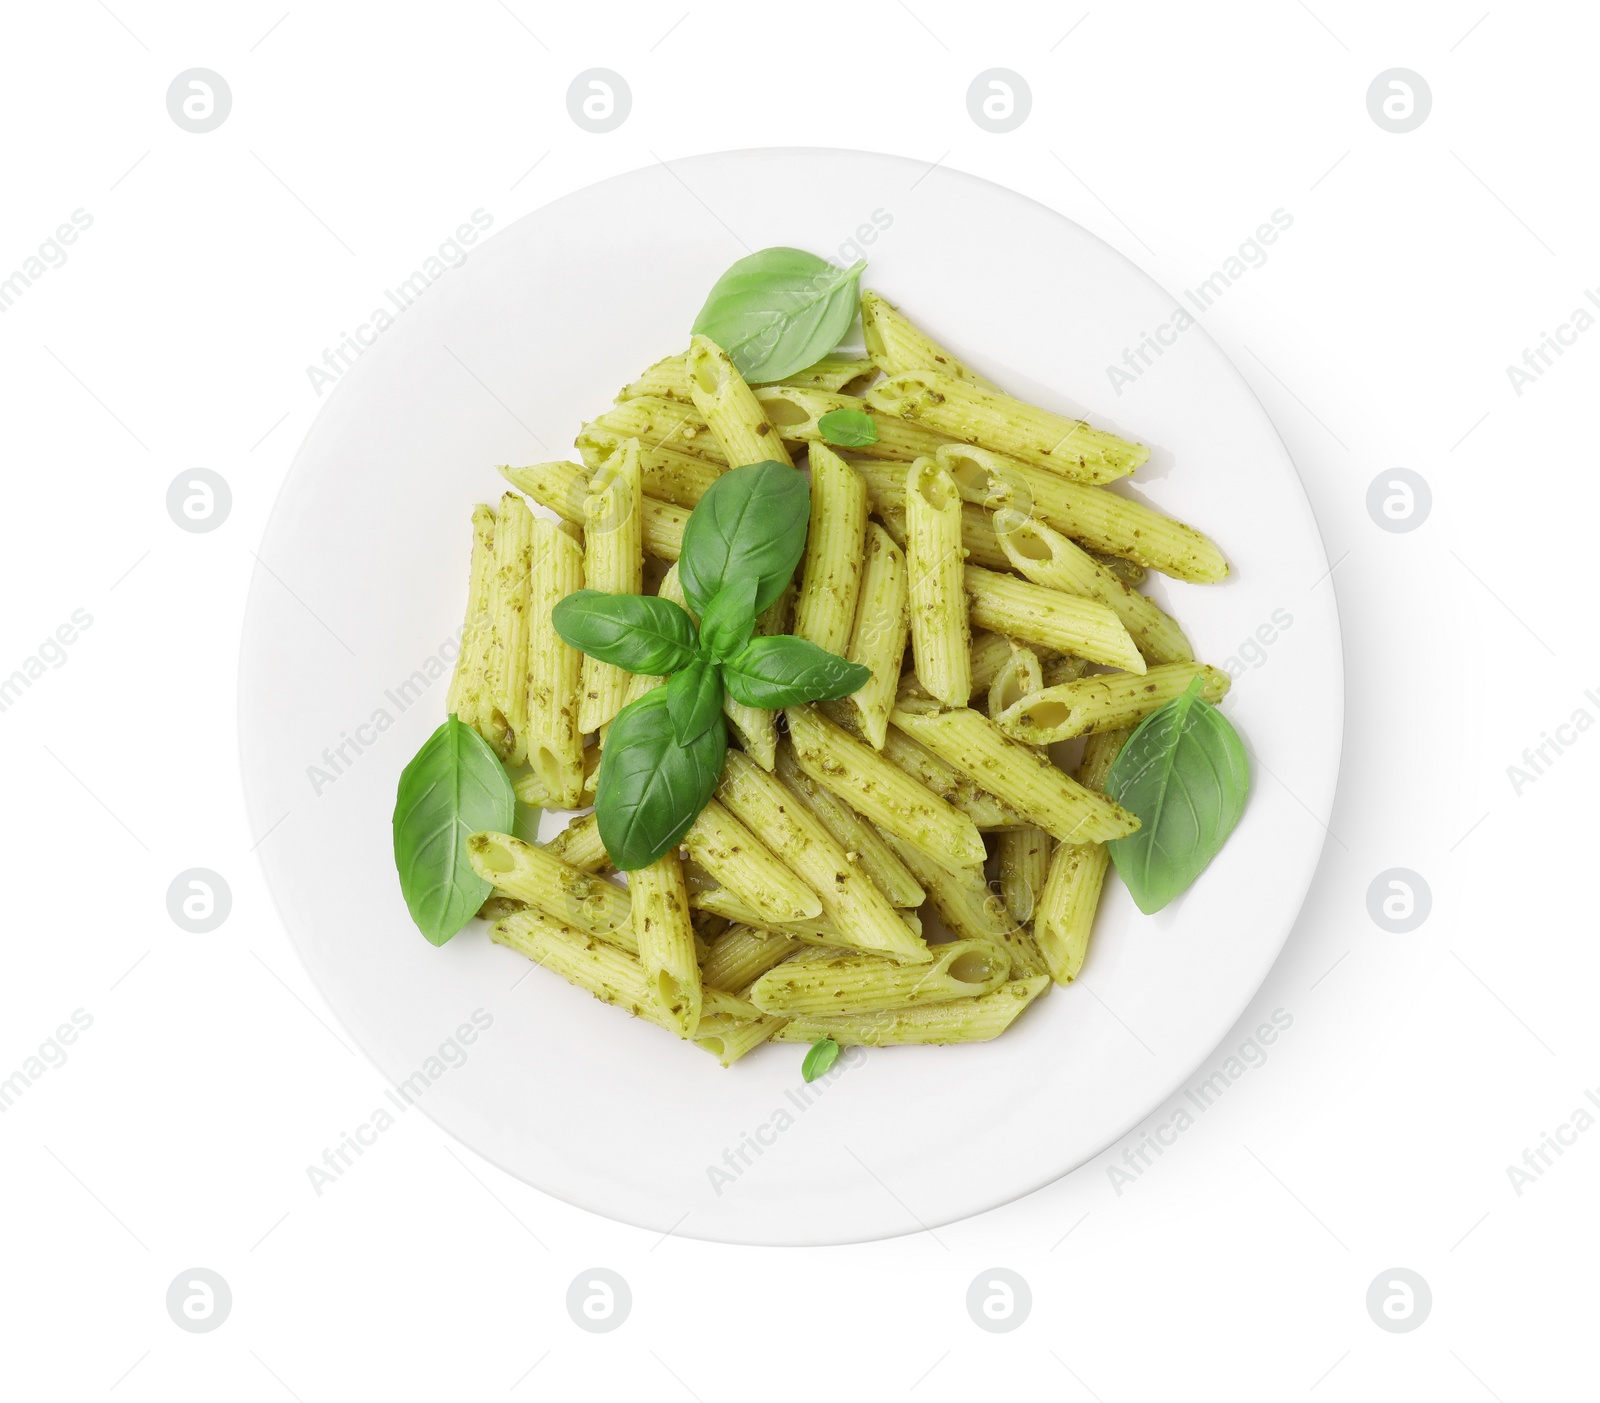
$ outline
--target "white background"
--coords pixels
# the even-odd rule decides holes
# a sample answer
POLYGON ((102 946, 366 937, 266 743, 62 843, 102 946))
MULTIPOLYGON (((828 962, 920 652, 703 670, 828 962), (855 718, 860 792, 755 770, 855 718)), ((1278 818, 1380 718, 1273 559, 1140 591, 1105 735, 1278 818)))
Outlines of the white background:
POLYGON ((17 1398, 592 1397, 971 1397, 977 1390, 1075 1399, 1561 1397, 1589 1373, 1599 1133, 1582 1132, 1518 1191, 1507 1172, 1598 1089, 1589 794, 1600 746, 1587 732, 1518 795, 1506 769, 1600 690, 1588 593, 1596 460, 1589 432, 1600 334, 1584 335, 1518 396, 1505 371, 1598 288, 1593 20, 1576 7, 1350 3, 974 5, 932 0, 839 7, 439 5, 212 6, 74 0, 9 13, 2 279, 80 208, 93 225, 0 316, 5 486, 0 677, 21 666, 79 608, 94 621, 0 718, 8 922, 0 996, 0 1080, 81 1008, 93 1025, 0 1115, 6 1229, 0 1381, 17 1398), (256 542, 293 451, 321 403, 305 371, 478 208, 495 227, 606 175, 704 150, 782 143, 878 148, 989 176, 1085 223, 1181 296, 1280 208, 1294 225, 1203 318, 1274 415, 1320 516, 1343 620, 1348 684, 1345 765, 1326 853, 1303 916, 1254 1007, 1214 1062, 1276 1008, 1294 1023, 1256 1066, 1130 1183, 1110 1175, 1138 1134, 1041 1193, 975 1220, 870 1246, 742 1250, 637 1232, 546 1199, 408 1115, 319 1198, 305 1170, 378 1104, 383 1081, 347 1047, 297 964, 263 887, 238 792, 233 716, 239 623, 256 542), (574 75, 597 66, 621 73, 634 95, 629 120, 604 136, 574 126, 564 96, 574 75), (633 1314, 612 1334, 580 1332, 564 1308, 569 1281, 597 1265, 628 1280, 633 1314), (202 1265, 228 1280, 233 1312, 214 1334, 180 1332, 164 1306, 174 1276, 202 1265), (1033 1314, 1011 1334, 979 1331, 964 1306, 969 1282, 1000 1265, 1030 1283, 1033 1314), (219 871, 233 889, 230 919, 200 936, 167 917, 167 885, 191 866, 219 871), (167 484, 197 466, 225 477, 234 505, 220 530, 189 535, 166 515, 167 484), (167 85, 196 65, 222 73, 234 95, 227 122, 197 136, 167 116, 167 85), (1034 93, 1028 120, 997 136, 968 117, 967 85, 993 66, 1020 72, 1034 93), (1430 1283, 1432 1315, 1411 1334, 1381 1331, 1365 1308, 1369 1282, 1401 1266, 1430 1283), (1398 466, 1427 479, 1433 511, 1413 533, 1381 531, 1366 510, 1367 485, 1398 466), (1368 884, 1395 866, 1423 875, 1434 904, 1417 931, 1391 935, 1368 916, 1368 884), (1394 66, 1420 72, 1433 92, 1427 122, 1397 136, 1368 116, 1368 84, 1394 66))

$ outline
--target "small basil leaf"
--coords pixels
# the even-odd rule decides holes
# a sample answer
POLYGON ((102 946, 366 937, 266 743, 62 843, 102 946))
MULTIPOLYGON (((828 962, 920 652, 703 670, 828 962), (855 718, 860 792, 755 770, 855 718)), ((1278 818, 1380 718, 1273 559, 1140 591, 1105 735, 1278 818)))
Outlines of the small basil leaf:
POLYGON ((1106 794, 1141 820, 1140 830, 1108 843, 1111 857, 1140 910, 1148 914, 1159 910, 1188 888, 1217 854, 1243 814, 1250 783, 1248 760, 1242 740, 1227 719, 1199 695, 1202 679, 1196 678, 1185 693, 1152 712, 1133 732, 1112 765, 1105 787, 1106 794))
POLYGON ((464 926, 491 893, 492 885, 474 873, 464 848, 467 836, 480 831, 508 832, 514 823, 516 804, 512 785, 498 757, 479 733, 452 714, 426 741, 401 774, 392 821, 394 855, 402 893, 414 922, 431 944, 442 945, 464 926))
POLYGON ((672 675, 665 687, 667 707, 675 739, 680 746, 689 744, 699 738, 721 715, 723 685, 718 665, 714 661, 697 657, 685 668, 672 675))
POLYGON ((840 1045, 830 1037, 815 1042, 808 1050, 802 1062, 802 1075, 805 1082, 810 1083, 827 1072, 833 1065, 840 1053, 840 1045))
POLYGON ((876 443, 878 436, 875 422, 872 416, 862 411, 842 409, 824 414, 818 421, 818 429, 824 442, 843 447, 859 447, 876 443))
POLYGON ((695 656, 695 634, 693 622, 685 611, 671 601, 654 596, 604 593, 584 588, 558 601, 552 612, 552 624, 565 642, 594 658, 638 674, 662 676, 685 666, 695 656))
POLYGON ((722 776, 727 746, 726 728, 719 713, 713 725, 687 746, 680 746, 674 737, 665 688, 659 686, 619 711, 608 731, 597 778, 596 818, 601 839, 615 867, 632 872, 657 860, 676 845, 710 799, 722 776))
POLYGON ((778 247, 761 250, 735 262, 713 287, 691 330, 708 337, 728 352, 745 381, 766 384, 790 376, 823 358, 841 342, 858 310, 858 281, 865 261, 843 269, 803 250, 778 247))
POLYGON ((750 639, 756 622, 754 604, 758 582, 754 575, 746 575, 723 587, 708 606, 700 622, 700 637, 702 648, 720 661, 738 653, 750 639))
POLYGON ((723 664, 723 678, 728 694, 741 704, 770 710, 811 701, 843 698, 862 688, 871 678, 870 668, 851 663, 806 640, 788 635, 754 638, 739 655, 723 664))
POLYGON ((692 511, 683 531, 678 577, 691 610, 702 617, 723 587, 749 575, 758 580, 752 611, 759 614, 784 591, 803 552, 809 515, 809 481, 803 473, 782 463, 771 461, 735 468, 716 479, 692 511))

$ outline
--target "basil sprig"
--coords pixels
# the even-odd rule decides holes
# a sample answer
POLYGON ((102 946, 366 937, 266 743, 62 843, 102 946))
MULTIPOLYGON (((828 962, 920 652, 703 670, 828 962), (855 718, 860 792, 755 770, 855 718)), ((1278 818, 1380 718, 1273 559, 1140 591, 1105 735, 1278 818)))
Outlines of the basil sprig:
POLYGON ((802 1074, 804 1082, 811 1083, 830 1069, 840 1053, 840 1046, 831 1036, 814 1042, 808 1050, 802 1062, 802 1074))
POLYGON ((776 635, 753 639, 737 657, 725 662, 721 673, 729 694, 740 704, 766 709, 778 709, 814 700, 830 700, 845 697, 863 687, 871 675, 869 669, 847 661, 800 637, 776 635))
POLYGON ((671 676, 665 689, 666 703, 675 738, 679 745, 687 746, 721 719, 723 684, 718 664, 712 658, 697 656, 687 667, 671 676))
POLYGON ((596 785, 596 815, 599 834, 614 865, 624 872, 647 866, 677 845, 719 783, 727 745, 724 693, 743 704, 769 709, 850 695, 868 682, 870 671, 792 635, 753 637, 756 617, 783 593, 803 552, 809 513, 809 482, 802 472, 772 461, 737 468, 719 477, 698 502, 685 526, 678 566, 680 585, 699 622, 669 599, 580 591, 559 602, 552 614, 555 629, 569 645, 632 672, 669 679, 621 710, 608 730, 596 785))
POLYGON ((686 744, 677 739, 669 712, 669 688, 655 688, 619 711, 608 732, 597 779, 596 816, 601 838, 616 868, 629 872, 648 865, 675 848, 713 794, 722 775, 727 746, 726 728, 719 710, 713 723, 686 744))
POLYGON ((846 333, 858 309, 858 284, 864 260, 843 269, 803 250, 778 247, 761 250, 735 262, 713 287, 693 326, 693 333, 707 336, 729 353, 742 377, 750 383, 770 383, 794 374, 834 351, 846 333))
POLYGON ((514 825, 515 799, 512 785, 498 757, 478 732, 451 714, 423 745, 401 774, 392 822, 394 854, 402 892, 414 922, 431 943, 441 946, 463 927, 492 892, 492 884, 476 875, 466 855, 466 837, 480 831, 509 832, 514 825))
POLYGON ((840 447, 861 447, 876 443, 878 436, 875 421, 871 415, 859 410, 839 409, 822 415, 817 422, 818 431, 825 442, 840 447))
POLYGON ((1106 794, 1140 819, 1141 827, 1132 834, 1108 843, 1111 857, 1140 910, 1147 914, 1157 912, 1188 888, 1220 850, 1244 812, 1250 781, 1247 755, 1241 738, 1225 717, 1200 696, 1202 679, 1196 677, 1186 692, 1148 715, 1133 732, 1112 765, 1105 787, 1106 794))
POLYGON ((584 588, 559 601, 552 612, 553 624, 568 643, 598 660, 644 675, 666 675, 686 666, 696 653, 696 637, 692 620, 673 602, 653 596, 610 594, 584 588))
POLYGON ((752 606, 757 615, 772 604, 785 589, 804 550, 809 511, 809 482, 805 475, 783 463, 768 460, 720 476, 703 495, 684 526, 678 576, 691 609, 703 618, 724 586, 752 577, 757 582, 752 606))
POLYGON ((759 581, 753 576, 748 576, 720 589, 703 614, 700 625, 700 635, 706 649, 714 658, 723 661, 738 654, 748 642, 754 629, 756 608, 755 603, 759 581))

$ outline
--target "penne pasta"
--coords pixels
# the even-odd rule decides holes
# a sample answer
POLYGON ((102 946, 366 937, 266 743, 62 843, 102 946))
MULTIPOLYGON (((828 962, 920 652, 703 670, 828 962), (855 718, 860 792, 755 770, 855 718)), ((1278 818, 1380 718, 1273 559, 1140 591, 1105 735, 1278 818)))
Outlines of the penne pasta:
POLYGON ((1139 821, 1105 796, 1085 789, 1054 766, 1046 755, 1011 738, 988 718, 969 708, 946 708, 902 694, 891 721, 933 751, 940 758, 982 782, 1034 824, 1062 842, 1100 842, 1136 831, 1139 821))
POLYGON ((870 358, 862 356, 844 356, 834 355, 820 360, 810 367, 774 383, 787 388, 806 389, 846 395, 858 395, 877 374, 877 367, 870 358))
POLYGON ((805 920, 822 915, 821 900, 723 806, 712 799, 684 835, 683 843, 691 857, 721 884, 768 921, 780 922, 805 920))
POLYGON ((611 864, 599 835, 597 820, 592 812, 574 817, 565 829, 555 835, 545 847, 553 855, 581 871, 592 873, 609 868, 611 864))
POLYGON ((971 694, 970 643, 967 600, 964 590, 960 500, 950 476, 931 458, 920 458, 908 470, 906 482, 906 527, 910 631, 918 681, 930 694, 949 705, 965 705, 971 694))
POLYGON ((447 698, 447 714, 456 714, 466 724, 476 727, 481 679, 486 676, 492 641, 492 626, 488 609, 489 580, 493 569, 495 516, 492 508, 484 503, 474 507, 472 517, 473 534, 467 600, 461 645, 447 698))
POLYGON ((864 561, 856 613, 846 654, 847 660, 868 667, 872 673, 872 679, 848 699, 864 736, 874 749, 882 749, 909 634, 908 584, 905 556, 882 526, 872 522, 866 528, 864 561))
POLYGON ((1010 972, 1010 957, 1000 945, 990 941, 962 939, 936 947, 931 964, 898 965, 881 958, 857 953, 815 950, 802 952, 769 970, 751 985, 747 998, 765 1013, 790 1017, 821 1014, 836 1016, 876 1010, 902 1008, 982 996, 1004 985, 1010 972))
MULTIPOLYGON (((806 945, 840 948, 857 948, 840 935, 827 916, 802 921, 781 923, 767 922, 763 924, 753 908, 725 888, 715 884, 703 885, 690 883, 690 902, 692 911, 718 916, 739 924, 752 925, 771 933, 784 935, 806 945)), ((922 931, 920 918, 915 911, 896 912, 911 937, 920 941, 922 931)))
POLYGON ((872 443, 853 447, 851 453, 865 457, 908 463, 921 456, 930 455, 950 440, 918 425, 876 411, 868 400, 848 395, 777 385, 759 387, 754 391, 766 415, 787 443, 806 444, 824 441, 818 421, 830 412, 847 409, 865 413, 873 418, 878 437, 872 443))
POLYGON ((1019 924, 1031 923, 1048 875, 1052 844, 1049 835, 1039 828, 1030 826, 1000 833, 997 839, 999 878, 1001 897, 1011 918, 1019 924))
POLYGON ((528 699, 528 659, 529 601, 533 519, 525 501, 514 493, 505 493, 502 499, 494 531, 494 558, 486 595, 492 635, 485 686, 478 699, 479 730, 505 761, 519 766, 526 757, 526 730, 528 699))
POLYGON ((518 789, 518 797, 541 806, 575 808, 581 802, 586 783, 585 756, 578 712, 583 656, 560 637, 553 624, 552 611, 560 601, 583 586, 583 554, 578 544, 542 518, 533 523, 527 652, 526 754, 531 778, 538 783, 537 798, 518 789))
MULTIPOLYGON (((1083 966, 1111 857, 1104 843, 1062 844, 1055 850, 1035 915, 1035 937, 1054 981, 1064 985, 1075 979, 1083 966)), ((1090 738, 1077 773, 1078 782, 1088 789, 1102 791, 1112 764, 1129 734, 1126 730, 1104 733, 1090 738)))
POLYGON ((793 937, 736 922, 713 940, 701 965, 702 986, 732 993, 745 989, 767 971, 802 947, 793 937))
POLYGON ((809 640, 828 652, 843 655, 850 643, 862 581, 864 544, 868 511, 865 485, 860 475, 825 444, 817 443, 809 451, 810 491, 809 525, 793 622, 793 635, 809 640))
POLYGON ((987 692, 986 709, 991 720, 995 719, 1013 703, 1043 687, 1043 675, 1039 658, 1033 650, 1021 645, 1014 645, 1008 659, 1000 666, 987 692))
MULTIPOLYGON (((996 840, 1000 894, 1009 916, 1018 923, 1029 923, 1047 877, 1052 840, 1042 829, 1031 825, 1000 832, 996 840)), ((1043 673, 1038 655, 1030 648, 1007 641, 1008 655, 997 669, 987 695, 987 712, 992 721, 1013 702, 1043 688, 1043 673)))
MULTIPOLYGON (((646 495, 688 509, 694 506, 725 469, 700 457, 673 449, 640 443, 641 486, 646 495)), ((577 436, 576 445, 591 473, 600 467, 625 440, 617 433, 590 425, 577 436)))
POLYGON ((991 888, 981 867, 951 868, 930 859, 893 837, 889 841, 915 873, 947 928, 958 937, 992 941, 1005 947, 1011 959, 1011 978, 1022 978, 1045 972, 1046 967, 1034 941, 1022 924, 1013 919, 1000 897, 991 888))
POLYGON ((893 907, 905 909, 919 907, 925 899, 925 891, 881 835, 853 809, 815 781, 798 765, 792 745, 786 744, 778 749, 775 773, 783 784, 813 813, 846 854, 848 860, 859 864, 893 907))
POLYGON ((1145 567, 1127 558, 1090 549, 1090 555, 1100 564, 1110 571, 1131 588, 1138 589, 1145 581, 1147 574, 1145 567))
MULTIPOLYGON (((962 571, 973 624, 1033 644, 1141 675, 1147 667, 1126 627, 1112 610, 1098 601, 1068 594, 968 564, 962 571)), ((917 617, 913 606, 913 636, 917 617)))
POLYGON ((759 832, 770 848, 817 893, 823 903, 823 917, 842 944, 881 953, 906 963, 928 962, 930 953, 865 874, 850 864, 845 854, 810 811, 796 801, 778 781, 741 753, 730 749, 717 798, 752 831, 759 832))
POLYGON ((886 760, 913 777, 971 819, 980 832, 997 831, 1026 825, 1027 820, 1012 807, 979 786, 972 778, 935 755, 892 723, 882 753, 886 760))
POLYGON ((799 767, 818 785, 839 798, 876 827, 926 851, 933 860, 960 865, 983 864, 986 854, 982 839, 973 821, 858 739, 829 721, 813 704, 786 709, 794 757, 799 767))
POLYGON ((1230 690, 1228 674, 1208 665, 1189 662, 1165 664, 1150 668, 1143 676, 1120 674, 1097 675, 1052 686, 1018 700, 995 719, 1005 734, 1030 745, 1045 745, 1083 735, 1131 727, 1149 713, 1183 693, 1197 675, 1203 679, 1200 695, 1214 705, 1230 690))
POLYGON ((728 464, 736 466, 771 460, 793 466, 789 454, 752 391, 741 376, 726 351, 704 336, 694 335, 685 363, 691 396, 728 464))
POLYGON ((555 461, 520 467, 501 465, 497 469, 502 476, 522 493, 558 515, 562 520, 581 526, 584 520, 584 504, 589 491, 591 472, 570 461, 555 461))
POLYGON ((792 1019, 774 1035, 776 1041, 808 1043, 827 1037, 843 1046, 855 1045, 878 1046, 983 1042, 994 1039, 1007 1030, 1026 1007, 1049 988, 1050 977, 1043 975, 1009 982, 981 997, 899 1009, 838 1016, 810 1015, 792 1019))
MULTIPOLYGON (((967 560, 987 568, 1004 570, 1011 569, 1009 560, 1000 546, 993 525, 993 513, 963 502, 961 510, 961 544, 967 560)), ((891 537, 904 551, 906 544, 906 513, 904 507, 884 507, 875 513, 891 537)))
POLYGON ((689 1037, 698 1025, 704 1001, 689 905, 679 855, 674 849, 649 865, 629 873, 634 937, 650 997, 665 1026, 682 1037, 689 1037))
MULTIPOLYGON (((830 356, 776 383, 787 386, 844 393, 874 377, 877 368, 871 359, 863 357, 830 356)), ((693 402, 685 355, 681 353, 658 361, 616 395, 616 402, 644 396, 672 399, 688 404, 693 402)))
POLYGON ((695 406, 658 398, 642 397, 628 399, 584 426, 581 433, 614 435, 620 441, 637 437, 642 449, 667 449, 697 457, 722 469, 728 466, 727 456, 695 406))
POLYGON ((1098 600, 1115 612, 1148 663, 1164 663, 1193 660, 1193 652, 1179 625, 1148 598, 1136 592, 1076 544, 1043 523, 1006 509, 996 514, 997 541, 1013 568, 1036 584, 1098 600))
POLYGON ((1055 658, 1042 664, 1042 676, 1043 686, 1047 688, 1078 679, 1084 676, 1090 664, 1087 659, 1068 655, 1055 658))
POLYGON ((1070 482, 1047 471, 977 448, 955 445, 941 448, 937 455, 966 501, 997 510, 1006 507, 1037 517, 1087 547, 1125 558, 1180 579, 1213 584, 1227 577, 1230 568, 1218 548, 1201 533, 1138 502, 1103 488, 1070 482))
POLYGON ((751 1021, 716 1015, 709 1019, 703 1017, 694 1035, 697 1046, 712 1054, 723 1068, 730 1066, 756 1047, 771 1040, 786 1024, 787 1020, 774 1016, 764 1016, 751 1021))
POLYGON ((987 693, 1001 669, 1011 658, 1016 645, 1003 635, 983 630, 973 630, 970 660, 974 692, 987 693))
POLYGON ((630 893, 563 860, 548 848, 531 845, 510 835, 488 832, 471 835, 467 842, 468 859, 478 876, 492 883, 498 892, 537 909, 565 925, 637 953, 630 893))
POLYGON ((874 386, 863 398, 881 413, 916 422, 948 438, 1001 453, 1078 482, 1102 484, 1129 474, 1148 460, 1149 449, 1095 429, 1083 421, 1064 417, 940 371, 918 370, 898 374, 874 386))
MULTIPOLYGON (((531 907, 503 918, 490 928, 491 940, 515 950, 606 1002, 624 1007, 635 1016, 677 1033, 677 1023, 661 1011, 641 960, 624 949, 567 927, 531 907)), ((708 1033, 724 1030, 730 1021, 758 1021, 762 1016, 749 1002, 718 990, 706 990, 695 1031, 712 1019, 708 1033)))
POLYGON ((937 370, 983 389, 994 390, 998 387, 946 350, 915 326, 879 294, 865 289, 861 295, 861 319, 866 349, 874 364, 888 377, 923 369, 937 370))
MULTIPOLYGON (((593 476, 585 506, 585 587, 608 593, 641 594, 643 588, 642 499, 638 441, 629 438, 593 476)), ((631 675, 615 665, 583 655, 579 725, 582 732, 595 731, 610 721, 623 706, 631 675)))
POLYGON ((689 516, 688 511, 671 503, 645 496, 642 500, 642 544, 644 552, 660 560, 676 562, 680 555, 683 532, 689 516))
POLYGON ((838 936, 829 920, 823 917, 781 923, 763 919, 753 906, 719 884, 701 885, 690 881, 689 885, 691 909, 697 913, 716 915, 736 924, 748 925, 807 944, 844 945, 848 943, 838 936))

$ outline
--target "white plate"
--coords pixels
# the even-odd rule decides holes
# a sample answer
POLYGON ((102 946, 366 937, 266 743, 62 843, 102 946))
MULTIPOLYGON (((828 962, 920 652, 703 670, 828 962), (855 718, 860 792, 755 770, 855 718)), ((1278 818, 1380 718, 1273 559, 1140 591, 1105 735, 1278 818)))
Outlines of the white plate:
POLYGON ((569 196, 503 230, 425 292, 344 375, 299 452, 267 529, 247 609, 240 677, 241 753, 249 814, 272 893, 313 980, 361 1047, 431 1118, 492 1162, 558 1198, 649 1229, 730 1242, 815 1244, 871 1239, 937 1226, 1012 1200, 1082 1164, 1161 1104, 1218 1043, 1256 992, 1290 930, 1318 860, 1336 781, 1342 722, 1341 644, 1322 542, 1294 469, 1261 406, 1202 328, 1188 328, 1119 398, 1105 369, 1174 316, 1174 300, 1105 243, 1039 204, 976 178, 868 152, 785 150, 715 154, 632 172, 569 196), (471 505, 501 492, 494 465, 570 457, 574 432, 647 364, 682 346, 707 289, 744 248, 739 241, 871 260, 866 281, 1007 388, 1154 445, 1134 491, 1215 535, 1236 572, 1224 587, 1155 583, 1204 658, 1223 665, 1263 630, 1225 707, 1258 757, 1250 808, 1225 850, 1184 899, 1149 919, 1111 882, 1083 981, 1052 993, 991 1045, 857 1052, 831 1080, 804 1087, 798 1046, 764 1047, 730 1070, 493 945, 477 923, 437 950, 411 927, 391 866, 390 815, 398 772, 443 715, 448 653, 462 617, 471 505))

